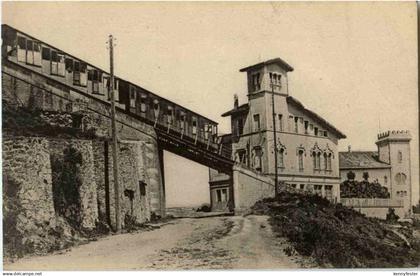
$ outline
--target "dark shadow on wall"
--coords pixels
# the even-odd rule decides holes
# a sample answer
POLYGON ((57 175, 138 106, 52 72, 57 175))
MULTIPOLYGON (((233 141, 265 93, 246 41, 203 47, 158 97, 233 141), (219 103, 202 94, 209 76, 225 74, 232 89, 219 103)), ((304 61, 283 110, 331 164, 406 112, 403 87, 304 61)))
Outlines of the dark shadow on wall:
POLYGON ((56 213, 66 219, 67 222, 76 229, 80 228, 82 222, 81 213, 81 199, 79 189, 82 182, 80 178, 80 167, 82 163, 82 154, 74 148, 70 147, 64 150, 63 158, 60 159, 51 155, 52 183, 54 207, 56 213))

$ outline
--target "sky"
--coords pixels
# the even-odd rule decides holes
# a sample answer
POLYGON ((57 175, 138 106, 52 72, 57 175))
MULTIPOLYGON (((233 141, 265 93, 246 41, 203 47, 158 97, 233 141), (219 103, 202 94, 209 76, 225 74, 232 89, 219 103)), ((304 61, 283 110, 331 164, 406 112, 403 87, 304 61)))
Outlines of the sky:
MULTIPOLYGON (((346 150, 349 144, 353 150, 376 150, 375 142, 379 131, 409 129, 412 135, 411 148, 413 202, 418 202, 419 182, 417 31, 416 2, 184 2, 39 2, 2 2, 2 21, 104 69, 108 68, 108 54, 105 43, 110 33, 117 38, 115 52, 115 71, 117 75, 218 122, 220 133, 230 133, 230 118, 221 118, 221 114, 233 107, 233 95, 238 94, 240 103, 246 102, 246 76, 238 69, 279 56, 295 68, 289 75, 289 93, 298 99, 308 108, 319 114, 347 135, 347 139, 339 141, 339 150, 346 150)), ((165 152, 165 175, 168 206, 195 205, 208 201, 208 169, 165 152)))

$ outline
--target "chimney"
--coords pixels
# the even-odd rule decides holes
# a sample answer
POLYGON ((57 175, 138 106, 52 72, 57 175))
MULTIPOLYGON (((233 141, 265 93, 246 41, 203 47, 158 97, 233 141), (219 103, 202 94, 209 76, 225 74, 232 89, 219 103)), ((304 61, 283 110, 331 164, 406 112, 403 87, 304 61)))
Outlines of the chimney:
POLYGON ((237 94, 234 94, 234 108, 237 109, 239 105, 238 98, 237 94))
POLYGON ((351 152, 351 145, 348 145, 348 152, 351 152))

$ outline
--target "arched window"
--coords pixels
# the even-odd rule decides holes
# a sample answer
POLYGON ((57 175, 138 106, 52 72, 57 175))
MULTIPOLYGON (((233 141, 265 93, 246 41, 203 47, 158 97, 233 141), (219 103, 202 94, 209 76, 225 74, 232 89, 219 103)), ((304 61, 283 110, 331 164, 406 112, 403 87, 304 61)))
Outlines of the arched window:
POLYGON ((329 170, 328 165, 328 158, 327 153, 325 153, 323 154, 324 160, 324 170, 327 171, 329 170))
POLYGON ((321 152, 318 152, 316 157, 316 161, 317 165, 316 167, 319 171, 321 168, 321 152))
POLYGON ((332 155, 330 152, 328 155, 328 170, 331 171, 332 169, 332 163, 331 158, 332 160, 332 155))
POLYGON ((406 184, 406 182, 407 176, 403 173, 397 173, 395 177, 395 180, 397 184, 402 185, 406 184))
POLYGON ((317 169, 316 152, 312 152, 313 164, 314 169, 317 169))
POLYGON ((278 153, 279 153, 278 156, 278 167, 283 168, 284 168, 284 150, 285 149, 281 148, 278 153))
POLYGON ((303 157, 304 152, 303 150, 299 150, 298 153, 298 161, 299 171, 303 171, 304 170, 303 157))
POLYGON ((262 171, 262 157, 263 153, 261 147, 260 148, 259 146, 254 148, 255 153, 254 158, 254 168, 258 171, 262 171))

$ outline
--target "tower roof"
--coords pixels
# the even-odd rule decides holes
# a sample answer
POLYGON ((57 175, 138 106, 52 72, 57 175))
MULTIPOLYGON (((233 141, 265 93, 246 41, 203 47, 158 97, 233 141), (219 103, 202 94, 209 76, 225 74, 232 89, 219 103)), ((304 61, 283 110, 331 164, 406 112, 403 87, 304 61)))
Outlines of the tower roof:
POLYGON ((257 69, 267 65, 273 64, 277 64, 281 67, 285 69, 286 71, 290 72, 294 70, 294 68, 286 62, 280 58, 276 58, 272 59, 255 64, 244 68, 240 69, 240 72, 247 72, 251 70, 257 69))

